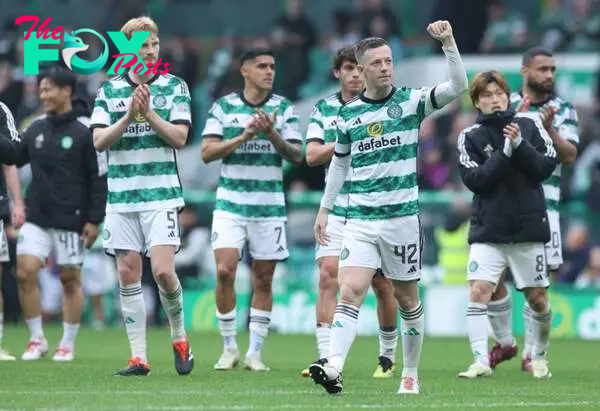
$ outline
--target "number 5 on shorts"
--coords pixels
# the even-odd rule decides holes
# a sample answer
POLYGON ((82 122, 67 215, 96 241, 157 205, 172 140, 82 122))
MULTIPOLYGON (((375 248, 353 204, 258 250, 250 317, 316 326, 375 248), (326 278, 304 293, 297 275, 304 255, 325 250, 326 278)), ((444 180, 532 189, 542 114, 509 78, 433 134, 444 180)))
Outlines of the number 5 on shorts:
POLYGON ((166 214, 169 224, 167 227, 167 229, 172 230, 176 228, 175 212, 173 211, 167 211, 166 214))

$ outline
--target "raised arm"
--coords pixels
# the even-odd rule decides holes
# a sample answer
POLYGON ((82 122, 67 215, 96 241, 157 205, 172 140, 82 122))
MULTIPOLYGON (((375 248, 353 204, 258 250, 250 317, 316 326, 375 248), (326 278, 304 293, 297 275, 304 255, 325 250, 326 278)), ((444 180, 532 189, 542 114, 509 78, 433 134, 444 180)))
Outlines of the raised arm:
POLYGON ((446 57, 449 80, 439 84, 432 88, 426 88, 424 97, 425 101, 424 111, 425 117, 434 111, 443 107, 451 102, 461 95, 468 87, 468 81, 466 71, 456 43, 453 35, 452 28, 449 22, 445 21, 438 21, 429 25, 427 29, 430 35, 441 42, 443 51, 446 57))

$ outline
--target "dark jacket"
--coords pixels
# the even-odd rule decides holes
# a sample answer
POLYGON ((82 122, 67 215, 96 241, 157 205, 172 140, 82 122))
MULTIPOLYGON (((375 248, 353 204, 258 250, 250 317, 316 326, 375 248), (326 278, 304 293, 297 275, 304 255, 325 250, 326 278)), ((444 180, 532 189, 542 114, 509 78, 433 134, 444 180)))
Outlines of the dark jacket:
POLYGON ((106 153, 97 153, 94 148, 92 134, 88 128, 89 118, 79 116, 80 112, 75 108, 72 112, 61 114, 51 114, 33 122, 23 133, 21 142, 4 138, 0 139, 0 162, 7 164, 15 164, 19 166, 30 163, 32 172, 32 182, 28 188, 25 201, 26 207, 26 220, 43 228, 52 228, 80 232, 86 223, 100 224, 104 218, 107 192, 106 165, 106 153))
MULTIPOLYGON (((16 128, 14 118, 8 107, 3 103, 0 102, 0 141, 5 139, 10 140, 19 141, 19 134, 16 128)), ((7 192, 7 188, 5 176, 3 168, 0 166, 0 219, 9 219, 10 213, 9 198, 7 192)))
POLYGON ((512 110, 485 115, 480 115, 475 125, 464 130, 460 135, 457 143, 460 173, 464 183, 474 194, 469 239, 469 243, 523 243, 528 242, 545 243, 550 240, 550 233, 543 190, 541 183, 551 175, 558 162, 558 157, 553 145, 552 141, 539 120, 533 120, 532 114, 522 113, 515 114, 512 110), (511 122, 517 123, 521 131, 522 141, 509 158, 504 152, 505 139, 502 129, 511 122))

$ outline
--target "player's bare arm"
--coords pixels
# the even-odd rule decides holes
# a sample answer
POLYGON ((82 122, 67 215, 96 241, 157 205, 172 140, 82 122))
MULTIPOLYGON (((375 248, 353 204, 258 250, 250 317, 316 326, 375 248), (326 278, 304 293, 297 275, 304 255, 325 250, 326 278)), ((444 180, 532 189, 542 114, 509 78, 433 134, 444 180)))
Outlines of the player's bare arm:
POLYGON ((13 200, 13 204, 11 216, 11 223, 17 230, 25 223, 25 207, 23 198, 21 192, 21 188, 19 176, 16 166, 12 165, 4 165, 3 167, 5 175, 6 183, 9 193, 13 200))
POLYGON ((189 126, 185 124, 174 124, 161 118, 150 106, 151 92, 147 84, 142 84, 136 88, 134 99, 137 98, 140 113, 144 116, 152 128, 158 135, 161 139, 171 146, 177 149, 183 148, 185 146, 187 139, 189 130, 189 126))
POLYGON ((545 128, 553 142, 555 148, 558 154, 560 162, 563 164, 568 165, 572 164, 575 160, 577 156, 577 146, 566 139, 562 138, 552 125, 555 116, 558 110, 557 109, 546 104, 540 111, 540 117, 545 128))
POLYGON ((312 141, 307 144, 306 153, 306 161, 308 165, 312 167, 322 165, 328 163, 332 158, 334 153, 335 147, 335 143, 324 144, 320 142, 312 141))
POLYGON ((139 105, 137 99, 133 98, 130 103, 127 113, 123 116, 115 123, 107 127, 98 127, 93 129, 93 136, 94 148, 99 151, 103 151, 111 147, 124 133, 129 123, 137 113, 139 109, 139 105))
POLYGON ((443 51, 446 57, 448 68, 449 81, 437 85, 434 90, 434 99, 429 99, 431 104, 427 111, 430 112, 434 109, 443 107, 451 102, 468 89, 468 81, 466 72, 453 35, 451 24, 447 21, 437 21, 428 25, 427 30, 431 37, 441 42, 443 51))
POLYGON ((229 140, 223 141, 222 136, 213 136, 209 135, 204 137, 201 143, 201 156, 203 161, 207 163, 227 157, 233 153, 237 148, 245 142, 256 137, 256 129, 254 126, 254 122, 249 123, 241 134, 229 140))
POLYGON ((270 116, 262 110, 258 110, 254 116, 257 129, 262 132, 265 133, 281 157, 295 164, 300 164, 302 160, 302 149, 301 144, 291 143, 285 141, 275 127, 277 113, 275 112, 270 116))

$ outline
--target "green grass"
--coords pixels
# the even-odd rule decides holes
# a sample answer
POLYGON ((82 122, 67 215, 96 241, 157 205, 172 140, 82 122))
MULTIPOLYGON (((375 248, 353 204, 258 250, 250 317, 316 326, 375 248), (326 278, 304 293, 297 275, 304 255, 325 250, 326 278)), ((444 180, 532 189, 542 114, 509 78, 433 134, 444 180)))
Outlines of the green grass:
MULTIPOLYGON (((352 348, 345 370, 344 392, 341 396, 329 397, 322 388, 299 376, 299 372, 316 357, 314 337, 270 334, 265 347, 264 360, 273 370, 268 373, 253 373, 240 369, 229 372, 216 372, 211 368, 221 352, 221 338, 214 334, 192 334, 190 338, 196 358, 196 368, 190 376, 180 377, 174 371, 167 330, 150 330, 148 336, 148 346, 152 375, 144 378, 116 378, 111 373, 124 365, 129 354, 125 331, 121 329, 102 331, 83 329, 77 341, 77 359, 72 363, 52 363, 51 355, 37 362, 0 362, 0 409, 31 409, 218 410, 362 410, 409 409, 477 410, 482 409, 506 410, 523 409, 551 410, 582 409, 600 409, 598 370, 600 364, 598 342, 556 340, 551 343, 550 365, 554 376, 551 381, 538 381, 519 371, 519 362, 515 360, 500 366, 492 378, 472 381, 456 379, 456 373, 466 368, 471 360, 467 339, 425 339, 420 374, 422 395, 406 397, 396 395, 399 379, 376 380, 371 378, 378 350, 377 337, 359 337, 352 348)), ((8 327, 5 331, 4 346, 14 354, 20 355, 25 346, 28 335, 25 329, 8 327)), ((46 331, 52 349, 58 341, 61 331, 55 327, 46 331)), ((237 337, 242 349, 247 346, 247 334, 237 337)), ((403 358, 399 349, 398 359, 403 358)))

